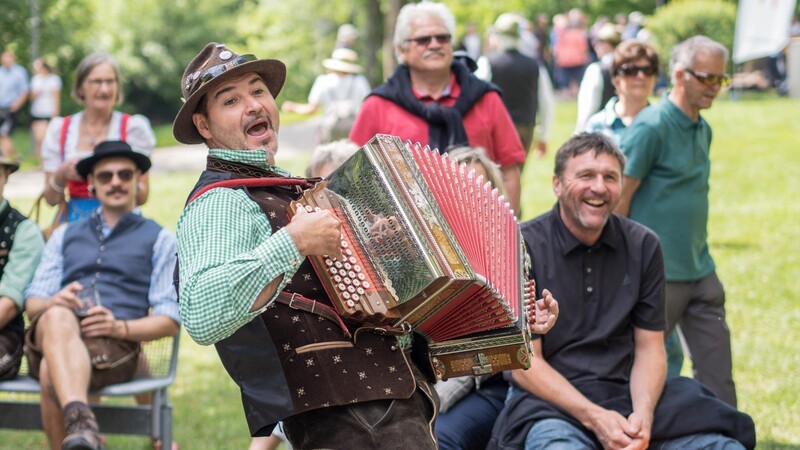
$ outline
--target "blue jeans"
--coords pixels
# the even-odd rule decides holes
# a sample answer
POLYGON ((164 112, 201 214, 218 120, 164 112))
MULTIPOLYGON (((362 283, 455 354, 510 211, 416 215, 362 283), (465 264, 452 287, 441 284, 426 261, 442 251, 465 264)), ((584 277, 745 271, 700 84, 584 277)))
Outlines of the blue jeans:
MULTIPOLYGON (((543 419, 535 423, 527 435, 525 443, 525 450, 551 450, 602 449, 594 439, 583 430, 568 422, 560 419, 543 419)), ((720 434, 694 434, 688 436, 662 441, 651 441, 649 449, 660 450, 698 449, 709 450, 741 450, 745 448, 737 441, 720 434)))
POLYGON ((508 384, 501 381, 481 386, 480 390, 474 390, 455 404, 446 413, 438 415, 435 428, 440 450, 484 450, 490 438, 495 421, 504 405, 504 401, 508 390, 508 384))

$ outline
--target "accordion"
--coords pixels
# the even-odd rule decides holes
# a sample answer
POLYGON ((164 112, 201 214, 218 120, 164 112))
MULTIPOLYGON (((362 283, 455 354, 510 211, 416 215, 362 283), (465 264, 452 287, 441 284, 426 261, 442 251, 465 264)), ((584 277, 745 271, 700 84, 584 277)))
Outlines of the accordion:
POLYGON ((492 186, 463 165, 420 145, 403 144, 397 137, 378 134, 325 180, 310 189, 290 207, 290 215, 300 206, 310 211, 327 208, 336 214, 342 225, 342 259, 325 256, 309 257, 339 315, 348 320, 379 327, 409 329, 426 339, 431 364, 438 379, 469 375, 479 375, 530 366, 529 302, 535 291, 532 280, 527 279, 529 262, 516 219, 510 207, 492 186))

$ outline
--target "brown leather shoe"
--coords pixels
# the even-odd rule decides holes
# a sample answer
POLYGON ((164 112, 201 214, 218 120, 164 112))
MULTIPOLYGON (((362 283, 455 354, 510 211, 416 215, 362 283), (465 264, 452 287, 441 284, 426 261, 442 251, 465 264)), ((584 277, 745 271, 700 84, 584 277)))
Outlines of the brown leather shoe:
POLYGON ((65 415, 65 424, 67 432, 67 436, 62 443, 62 450, 98 450, 102 449, 101 440, 98 427, 95 416, 88 406, 84 406, 79 408, 72 408, 65 415))

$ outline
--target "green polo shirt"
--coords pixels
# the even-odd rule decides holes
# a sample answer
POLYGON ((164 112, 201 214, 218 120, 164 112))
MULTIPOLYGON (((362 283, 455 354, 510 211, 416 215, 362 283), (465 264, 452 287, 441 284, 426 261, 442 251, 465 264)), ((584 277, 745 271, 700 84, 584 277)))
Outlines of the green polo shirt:
POLYGON ((709 251, 707 240, 707 226, 709 210, 709 187, 710 165, 709 153, 712 134, 711 128, 701 116, 697 122, 687 116, 668 99, 668 92, 659 103, 642 111, 622 139, 620 145, 627 158, 625 175, 642 181, 631 202, 630 218, 652 229, 660 238, 665 260, 666 280, 671 281, 688 281, 703 278, 716 269, 709 251))

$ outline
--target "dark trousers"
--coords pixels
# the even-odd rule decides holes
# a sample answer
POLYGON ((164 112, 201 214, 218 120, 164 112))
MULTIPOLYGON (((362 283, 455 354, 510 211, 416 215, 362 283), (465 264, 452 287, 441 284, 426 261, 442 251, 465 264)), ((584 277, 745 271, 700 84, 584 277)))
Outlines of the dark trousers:
POLYGON ((732 361, 730 331, 725 320, 725 293, 722 285, 714 271, 702 279, 688 282, 666 282, 667 333, 671 333, 677 323, 688 347, 688 356, 692 362, 695 379, 709 388, 719 399, 735 408, 737 403, 734 381, 732 375, 732 361))
POLYGON ((313 410, 293 416, 284 420, 284 431, 295 450, 318 449, 391 449, 404 450, 408 449, 435 450, 437 446, 433 430, 437 400, 434 401, 430 396, 435 394, 426 382, 424 389, 418 386, 410 399, 379 400, 313 410))

